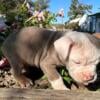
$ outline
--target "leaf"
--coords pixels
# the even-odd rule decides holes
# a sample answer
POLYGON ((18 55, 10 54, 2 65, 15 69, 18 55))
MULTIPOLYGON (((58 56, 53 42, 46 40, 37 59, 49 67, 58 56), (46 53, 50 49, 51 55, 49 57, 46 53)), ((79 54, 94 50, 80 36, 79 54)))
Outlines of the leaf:
POLYGON ((62 78, 69 84, 71 84, 72 80, 70 77, 66 77, 66 76, 62 78))
POLYGON ((63 70, 65 69, 62 69, 61 74, 63 76, 65 71, 63 70))

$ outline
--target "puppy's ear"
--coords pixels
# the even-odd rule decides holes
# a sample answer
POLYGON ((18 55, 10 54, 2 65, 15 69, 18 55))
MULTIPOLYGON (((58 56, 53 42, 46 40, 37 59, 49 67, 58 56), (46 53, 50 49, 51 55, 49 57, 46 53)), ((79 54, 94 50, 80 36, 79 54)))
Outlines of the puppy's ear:
POLYGON ((69 55, 71 48, 74 43, 71 38, 67 37, 68 36, 64 36, 54 42, 54 46, 56 51, 59 56, 65 60, 66 60, 69 55))

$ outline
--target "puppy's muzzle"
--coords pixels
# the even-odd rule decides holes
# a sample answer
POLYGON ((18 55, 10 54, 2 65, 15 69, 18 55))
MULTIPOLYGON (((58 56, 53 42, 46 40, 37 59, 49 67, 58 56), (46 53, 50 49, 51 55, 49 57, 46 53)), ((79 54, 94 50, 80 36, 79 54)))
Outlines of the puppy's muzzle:
POLYGON ((83 78, 84 81, 89 81, 94 80, 95 75, 91 75, 93 74, 89 75, 84 75, 83 78))
POLYGON ((97 75, 94 75, 90 74, 88 75, 84 75, 83 80, 86 86, 87 84, 88 86, 88 84, 93 82, 97 79, 97 75))

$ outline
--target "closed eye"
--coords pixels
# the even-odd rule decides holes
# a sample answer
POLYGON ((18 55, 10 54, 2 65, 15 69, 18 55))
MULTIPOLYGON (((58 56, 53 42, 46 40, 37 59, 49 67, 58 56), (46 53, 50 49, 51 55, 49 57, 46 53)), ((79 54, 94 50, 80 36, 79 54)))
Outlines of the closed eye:
POLYGON ((73 60, 74 63, 77 64, 82 64, 80 63, 82 62, 78 61, 73 60))

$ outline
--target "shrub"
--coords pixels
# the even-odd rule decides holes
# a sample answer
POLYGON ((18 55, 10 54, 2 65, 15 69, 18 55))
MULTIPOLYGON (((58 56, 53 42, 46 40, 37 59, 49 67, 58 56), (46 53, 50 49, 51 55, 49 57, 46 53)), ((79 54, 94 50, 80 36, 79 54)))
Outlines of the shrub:
POLYGON ((78 23, 67 23, 65 26, 65 28, 74 30, 78 30, 79 28, 79 27, 78 23))

